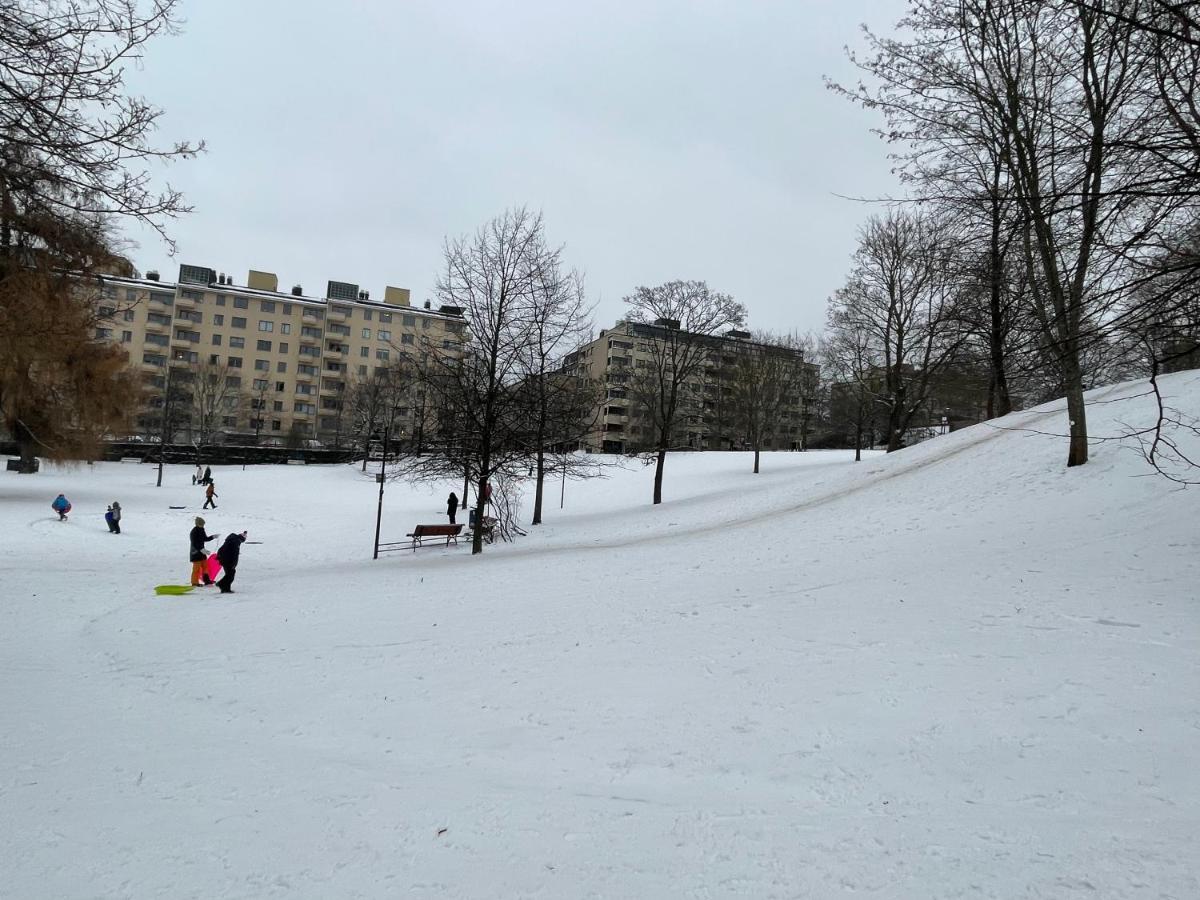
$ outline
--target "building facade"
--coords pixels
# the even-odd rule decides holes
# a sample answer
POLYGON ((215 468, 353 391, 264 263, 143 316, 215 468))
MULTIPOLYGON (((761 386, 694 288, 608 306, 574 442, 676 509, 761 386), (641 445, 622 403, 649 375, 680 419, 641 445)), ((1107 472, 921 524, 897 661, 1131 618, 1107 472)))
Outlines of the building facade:
MULTIPOLYGON (((120 344, 150 386, 149 408, 140 423, 148 428, 161 418, 154 408, 162 408, 172 377, 184 382, 198 372, 219 370, 237 398, 223 401, 214 439, 309 440, 334 435, 344 426, 345 406, 352 384, 405 359, 415 360, 430 349, 455 347, 465 336, 466 322, 457 307, 412 307, 409 290, 387 286, 381 303, 352 283, 329 281, 324 297, 306 296, 299 285, 281 293, 274 273, 251 271, 244 286, 208 267, 181 264, 177 282, 163 282, 154 271, 141 278, 103 277, 99 299, 97 338, 120 344)), ((402 407, 391 410, 399 428, 412 427, 417 410, 402 407)))
MULTIPOLYGON (((746 331, 730 330, 724 336, 698 337, 705 360, 685 386, 671 446, 682 449, 747 449, 749 445, 737 404, 735 383, 739 360, 750 354, 770 353, 785 354, 794 371, 794 390, 785 400, 762 450, 799 450, 805 447, 811 399, 815 393, 820 368, 805 360, 803 350, 773 347, 754 342, 746 331)), ((604 400, 596 416, 597 425, 584 444, 592 452, 627 453, 653 449, 657 436, 637 385, 653 367, 657 349, 661 349, 669 323, 648 324, 622 321, 565 357, 563 370, 604 384, 604 400)))

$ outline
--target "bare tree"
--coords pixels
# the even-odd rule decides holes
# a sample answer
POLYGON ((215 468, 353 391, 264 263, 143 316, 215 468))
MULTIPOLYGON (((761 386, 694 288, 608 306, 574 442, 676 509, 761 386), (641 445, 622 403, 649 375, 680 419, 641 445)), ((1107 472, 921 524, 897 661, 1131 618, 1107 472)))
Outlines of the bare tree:
POLYGON ((545 479, 548 473, 582 469, 573 455, 562 451, 573 450, 594 427, 599 408, 600 386, 562 371, 562 358, 590 332, 591 326, 582 277, 576 270, 566 270, 562 261, 562 247, 548 247, 542 240, 531 256, 535 261, 530 272, 526 318, 529 331, 522 364, 520 394, 528 408, 527 444, 532 456, 532 468, 535 481, 532 525, 542 523, 545 479))
POLYGON ((368 375, 350 383, 346 391, 355 433, 363 448, 362 469, 365 473, 372 441, 378 441, 385 429, 390 430, 394 424, 397 408, 402 404, 405 393, 411 383, 407 368, 400 363, 377 367, 368 375))
POLYGON ((194 365, 188 375, 188 385, 190 396, 190 414, 193 440, 201 447, 210 443, 214 434, 223 424, 223 419, 231 414, 236 415, 239 403, 240 375, 235 375, 226 362, 205 361, 194 365))
MULTIPOLYGON (((397 473, 405 477, 428 479, 445 478, 474 479, 477 497, 487 498, 491 479, 515 475, 531 454, 527 438, 528 410, 521 388, 532 357, 531 300, 537 278, 551 269, 541 216, 519 207, 491 220, 472 236, 446 240, 443 271, 436 288, 441 305, 461 310, 469 326, 461 342, 447 348, 425 344, 425 362, 419 371, 420 385, 436 423, 437 434, 430 437, 431 452, 406 458, 397 473)), ((482 529, 473 529, 472 554, 482 553, 482 529)))
POLYGON ((773 335, 767 332, 758 332, 752 341, 727 347, 734 355, 731 377, 732 394, 731 398, 737 425, 754 452, 753 473, 759 473, 761 449, 774 439, 782 427, 789 410, 800 410, 803 415, 808 398, 811 394, 803 350, 797 337, 773 335))
POLYGON ((713 291, 703 281, 672 281, 656 287, 640 287, 624 300, 630 309, 629 320, 636 325, 635 335, 647 346, 648 366, 633 373, 629 386, 630 395, 653 431, 656 464, 654 480, 653 504, 662 503, 662 481, 667 451, 673 447, 677 430, 687 416, 698 416, 702 401, 704 370, 714 338, 723 330, 744 323, 745 308, 728 295, 713 291))
POLYGON ((846 284, 829 303, 829 328, 847 333, 838 338, 845 346, 856 346, 864 339, 876 371, 856 373, 855 380, 863 385, 876 384, 888 410, 887 445, 889 453, 903 446, 904 433, 927 399, 933 379, 952 365, 961 351, 965 333, 960 324, 955 303, 958 289, 953 268, 954 238, 942 225, 920 214, 895 213, 871 220, 862 231, 854 266, 846 284))
POLYGON ((6 252, 19 243, 20 219, 36 211, 47 220, 59 221, 112 216, 135 219, 158 231, 169 244, 163 221, 189 211, 177 190, 155 190, 149 169, 152 164, 192 156, 204 146, 181 142, 158 148, 151 140, 163 111, 126 91, 125 69, 141 59, 148 41, 175 29, 176 0, 7 0, 0 11, 0 200, 0 247, 6 252))

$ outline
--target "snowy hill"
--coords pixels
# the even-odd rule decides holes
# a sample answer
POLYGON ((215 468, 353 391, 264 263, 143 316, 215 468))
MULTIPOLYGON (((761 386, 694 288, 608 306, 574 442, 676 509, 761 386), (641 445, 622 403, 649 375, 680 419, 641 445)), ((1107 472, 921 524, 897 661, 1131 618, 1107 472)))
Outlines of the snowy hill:
MULTIPOLYGON (((545 527, 473 560, 465 547, 370 557, 377 485, 352 467, 216 469, 219 510, 204 513, 211 533, 250 530, 233 596, 155 597, 153 585, 187 581, 187 533, 203 499, 184 468, 170 468, 160 490, 149 466, 110 464, 0 478, 0 525, 9 542, 0 564, 0 897, 441 897, 888 897, 1200 897, 1194 837, 1200 827, 1200 589, 1200 495, 1153 475, 1127 442, 1098 442, 1089 465, 1068 472, 1061 402, 853 464, 848 453, 768 454, 757 477, 744 454, 693 454, 668 459, 664 506, 650 507, 652 470, 633 463, 600 480, 551 489, 545 527), (124 534, 108 535, 101 515, 114 498, 125 508, 124 534), (75 503, 69 523, 55 522, 48 503, 60 489, 75 503)), ((384 538, 399 539, 417 522, 439 522, 448 485, 390 486, 385 497, 384 538)), ((1093 435, 1115 436, 1153 415, 1142 384, 1093 391, 1088 412, 1093 435)), ((1163 381, 1176 407, 1200 416, 1200 373, 1181 373, 1163 381)))

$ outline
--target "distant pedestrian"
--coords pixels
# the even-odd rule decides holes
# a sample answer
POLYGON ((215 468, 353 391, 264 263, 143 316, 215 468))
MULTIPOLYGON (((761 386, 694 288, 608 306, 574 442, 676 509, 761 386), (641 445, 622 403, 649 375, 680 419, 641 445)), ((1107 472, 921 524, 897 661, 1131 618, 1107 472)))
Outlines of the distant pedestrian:
POLYGON ((72 508, 71 504, 67 499, 64 494, 60 493, 52 502, 52 508, 59 516, 59 521, 67 521, 67 515, 72 508))
POLYGON ((202 578, 204 584, 212 584, 211 580, 206 569, 207 552, 204 547, 205 543, 216 539, 219 535, 208 535, 205 530, 205 520, 201 517, 196 517, 194 521, 195 525, 189 534, 190 550, 189 558, 192 564, 191 585, 200 586, 202 578))
POLYGON ((447 513, 450 524, 456 524, 456 514, 458 509, 459 503, 456 493, 452 492, 449 495, 447 503, 447 513))
POLYGON ((480 498, 480 507, 490 504, 492 490, 490 482, 485 482, 480 498))
POLYGON ((206 466, 204 469, 200 484, 212 485, 212 480, 211 467, 206 466))
POLYGON ((219 496, 215 492, 215 484, 210 480, 208 480, 205 493, 206 499, 203 509, 213 508, 214 510, 218 506, 213 502, 215 498, 219 496))
POLYGON ((198 463, 192 477, 192 482, 194 486, 202 482, 203 476, 203 469, 198 463))
POLYGON ((240 547, 247 537, 247 531, 237 534, 229 534, 216 554, 223 569, 223 576, 216 582, 221 593, 233 593, 231 586, 235 577, 240 555, 240 547))
POLYGON ((120 534, 121 532, 120 526, 121 512, 121 508, 119 502, 113 501, 106 512, 105 516, 105 520, 111 533, 120 534))

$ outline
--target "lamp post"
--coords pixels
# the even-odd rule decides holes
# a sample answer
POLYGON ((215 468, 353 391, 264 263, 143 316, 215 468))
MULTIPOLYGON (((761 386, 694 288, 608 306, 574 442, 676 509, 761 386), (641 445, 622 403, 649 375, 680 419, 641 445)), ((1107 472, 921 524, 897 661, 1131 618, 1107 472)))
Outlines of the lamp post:
POLYGON ((379 486, 377 506, 377 515, 374 540, 373 559, 378 559, 381 520, 386 468, 386 451, 389 433, 385 427, 384 436, 384 450, 382 455, 380 472, 375 476, 379 486))

